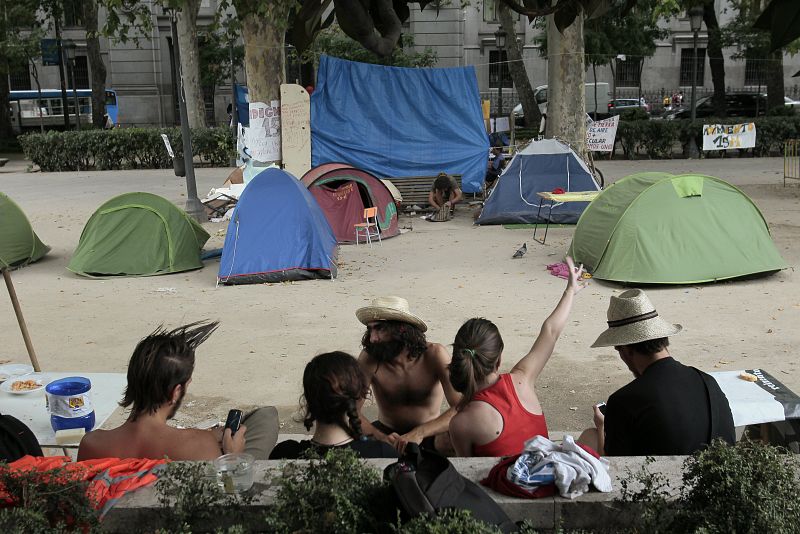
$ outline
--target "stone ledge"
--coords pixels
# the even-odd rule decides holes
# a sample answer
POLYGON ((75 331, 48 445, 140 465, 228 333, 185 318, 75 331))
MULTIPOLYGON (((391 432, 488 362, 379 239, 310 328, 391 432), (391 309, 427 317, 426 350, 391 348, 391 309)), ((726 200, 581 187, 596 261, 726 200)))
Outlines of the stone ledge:
MULTIPOLYGON (((644 457, 620 457, 609 459, 614 490, 609 493, 590 492, 574 500, 557 497, 528 500, 505 496, 482 486, 514 521, 529 520, 536 529, 544 530, 593 528, 601 525, 608 528, 629 524, 631 515, 636 513, 635 508, 616 502, 620 497, 620 479, 628 478, 628 470, 635 472, 644 464, 644 457)), ((140 489, 123 497, 108 513, 103 523, 108 532, 130 532, 132 524, 140 531, 148 531, 160 527, 160 508, 154 486, 140 489)), ((288 461, 257 461, 254 488, 257 496, 253 504, 242 513, 241 523, 255 525, 274 496, 276 489, 269 482, 271 478, 279 474, 281 465, 288 461)), ((461 474, 476 483, 483 479, 499 459, 495 458, 452 458, 452 463, 461 474)), ((651 471, 663 474, 672 487, 679 487, 682 475, 682 467, 685 456, 658 457, 650 467, 651 471)), ((370 459, 365 461, 381 472, 394 460, 384 459, 370 459)))

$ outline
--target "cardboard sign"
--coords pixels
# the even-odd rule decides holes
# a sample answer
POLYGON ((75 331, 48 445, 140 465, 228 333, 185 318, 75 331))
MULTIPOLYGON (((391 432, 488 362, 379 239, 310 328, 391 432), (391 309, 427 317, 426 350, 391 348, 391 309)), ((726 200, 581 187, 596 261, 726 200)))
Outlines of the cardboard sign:
POLYGON ((715 124, 711 125, 703 125, 703 151, 734 149, 754 148, 756 139, 756 128, 753 122, 730 125, 715 124))
POLYGON ((587 150, 601 152, 612 152, 614 149, 615 139, 620 117, 617 115, 606 119, 592 122, 587 125, 587 150))
POLYGON ((269 162, 281 160, 281 113, 279 101, 275 100, 268 104, 261 102, 249 102, 249 118, 250 122, 245 143, 252 159, 261 162, 269 162))
POLYGON ((308 93, 302 86, 295 84, 283 84, 280 86, 281 98, 282 161, 284 169, 291 174, 299 179, 311 168, 311 139, 310 116, 310 102, 308 93))

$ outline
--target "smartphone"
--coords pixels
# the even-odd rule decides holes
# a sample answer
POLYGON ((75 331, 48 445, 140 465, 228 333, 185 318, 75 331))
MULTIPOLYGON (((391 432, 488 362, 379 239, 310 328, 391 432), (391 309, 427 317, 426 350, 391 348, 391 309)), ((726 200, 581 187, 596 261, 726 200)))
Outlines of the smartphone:
POLYGON ((235 409, 231 409, 228 414, 225 425, 225 428, 231 428, 231 435, 233 435, 238 431, 240 427, 243 414, 241 410, 235 409))
POLYGON ((601 401, 602 402, 599 402, 596 406, 600 411, 603 415, 605 415, 607 406, 606 403, 601 401))

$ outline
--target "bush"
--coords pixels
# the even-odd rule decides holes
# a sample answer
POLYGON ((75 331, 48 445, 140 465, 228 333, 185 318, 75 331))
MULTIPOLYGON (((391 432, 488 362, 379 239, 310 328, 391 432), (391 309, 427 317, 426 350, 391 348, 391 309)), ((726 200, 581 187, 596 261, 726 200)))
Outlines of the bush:
MULTIPOLYGON (((166 134, 177 157, 183 156, 180 128, 119 128, 110 130, 54 131, 26 134, 18 138, 26 157, 46 172, 96 169, 101 170, 152 168, 169 168, 173 165, 160 134, 166 134)), ((225 166, 235 154, 235 144, 231 131, 226 128, 198 128, 191 131, 193 155, 211 166, 225 166)))
POLYGON ((666 533, 670 532, 755 534, 765 532, 800 533, 800 484, 796 479, 798 461, 792 454, 783 449, 745 440, 732 447, 718 441, 707 449, 688 458, 684 464, 683 486, 676 498, 672 496, 663 476, 649 472, 646 465, 622 484, 623 500, 641 504, 642 511, 631 531, 638 532, 666 533))

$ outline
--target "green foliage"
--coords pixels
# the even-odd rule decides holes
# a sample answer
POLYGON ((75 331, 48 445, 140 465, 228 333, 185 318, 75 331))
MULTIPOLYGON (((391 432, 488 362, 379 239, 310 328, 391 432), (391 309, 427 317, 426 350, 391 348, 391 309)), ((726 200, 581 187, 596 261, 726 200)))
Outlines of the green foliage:
POLYGON ((0 485, 3 489, 6 508, 0 511, 0 532, 15 534, 59 533, 79 529, 89 532, 97 526, 98 518, 93 502, 87 494, 88 482, 81 479, 83 473, 60 468, 42 472, 34 470, 22 471, 14 469, 5 464, 0 464, 0 485))
POLYGON ((396 534, 500 534, 500 530, 476 518, 468 510, 446 510, 436 516, 422 515, 395 529, 396 534))
POLYGON ((318 33, 311 47, 300 56, 303 62, 315 61, 321 54, 324 54, 343 59, 365 63, 404 67, 431 67, 435 65, 437 57, 433 49, 427 48, 421 53, 414 50, 414 40, 412 35, 404 33, 391 55, 386 57, 381 57, 366 49, 360 44, 346 35, 337 24, 335 24, 318 33))
MULTIPOLYGON (((172 163, 160 135, 166 133, 177 157, 183 156, 180 128, 120 128, 111 130, 53 131, 26 134, 18 138, 26 157, 46 172, 96 169, 101 170, 152 168, 171 168, 172 163)), ((227 128, 199 128, 191 130, 193 155, 211 166, 225 166, 235 154, 235 145, 231 131, 227 128)))
MULTIPOLYGON (((215 88, 228 82, 231 77, 231 70, 229 40, 226 34, 218 31, 212 31, 203 34, 199 37, 200 81, 201 86, 215 88)), ((233 46, 233 62, 236 69, 240 69, 243 63, 244 55, 244 49, 242 45, 233 46)))
POLYGON ((677 498, 669 491, 663 475, 648 470, 651 459, 638 471, 622 482, 623 501, 640 505, 641 512, 631 530, 635 532, 667 533, 678 532, 714 534, 732 533, 753 534, 765 532, 800 533, 800 485, 796 478, 798 462, 794 456, 783 449, 765 445, 760 442, 745 440, 732 447, 718 441, 707 449, 688 458, 684 464, 683 486, 677 498))
MULTIPOLYGON (((250 505, 254 498, 250 492, 238 495, 223 493, 217 483, 216 474, 212 467, 206 463, 175 462, 170 464, 155 485, 159 502, 163 508, 162 520, 169 530, 166 532, 191 532, 191 526, 202 526, 205 531, 210 524, 229 525, 236 522, 241 507, 250 505)), ((241 525, 235 525, 226 532, 243 532, 241 525)))
POLYGON ((379 520, 381 504, 385 505, 386 499, 381 497, 387 489, 377 471, 363 463, 354 451, 347 449, 338 450, 332 449, 322 458, 311 459, 308 464, 294 463, 285 465, 281 476, 277 479, 278 489, 273 506, 269 510, 266 520, 268 531, 278 533, 354 534, 375 531, 375 525, 379 520))

